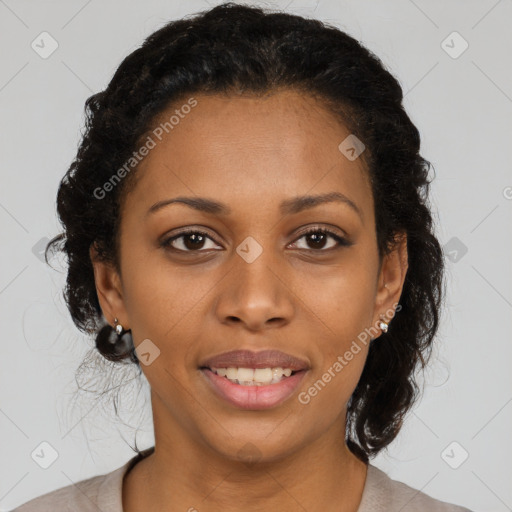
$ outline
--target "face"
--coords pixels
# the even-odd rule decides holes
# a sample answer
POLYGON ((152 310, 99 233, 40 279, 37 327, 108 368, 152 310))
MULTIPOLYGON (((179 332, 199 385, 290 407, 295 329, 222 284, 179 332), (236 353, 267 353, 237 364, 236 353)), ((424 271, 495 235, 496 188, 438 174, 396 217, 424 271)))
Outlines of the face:
MULTIPOLYGON (((369 346, 369 336, 364 344, 361 335, 398 302, 406 269, 405 241, 379 264, 372 193, 362 158, 348 159, 337 147, 351 133, 316 100, 292 91, 280 91, 262 98, 195 95, 196 105, 161 139, 139 165, 136 184, 123 203, 120 233, 120 272, 98 261, 94 263, 98 297, 107 320, 117 317, 124 328, 131 329, 138 355, 150 363, 140 365, 151 386, 156 438, 171 437, 231 459, 242 458, 247 451, 256 451, 258 458, 274 460, 331 437, 339 439, 345 424, 346 406, 362 372, 369 346), (294 366, 294 373, 273 384, 259 386, 234 383, 206 368, 216 365, 253 368, 294 366), (208 359, 237 349, 257 353, 268 350, 285 352, 289 359, 227 360, 208 365, 208 359), (304 196, 326 196, 329 201, 298 200, 304 196), (196 201, 168 202, 179 197, 196 201)), ((174 105, 154 123, 166 122, 180 105, 174 105)), ((265 380, 270 374, 264 369, 258 376, 265 380)))

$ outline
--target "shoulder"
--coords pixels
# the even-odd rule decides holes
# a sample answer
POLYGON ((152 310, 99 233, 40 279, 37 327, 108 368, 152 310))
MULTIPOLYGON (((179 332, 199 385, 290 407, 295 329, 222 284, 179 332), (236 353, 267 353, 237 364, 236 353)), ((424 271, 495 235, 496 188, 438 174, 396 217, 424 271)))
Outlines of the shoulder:
POLYGON ((132 459, 123 466, 107 474, 99 475, 53 491, 33 499, 16 508, 11 512, 99 512, 122 512, 122 483, 124 475, 134 459, 132 459))
POLYGON ((404 483, 393 480, 385 473, 375 466, 369 464, 365 486, 363 491, 362 500, 357 512, 392 512, 396 511, 409 512, 471 512, 469 509, 432 498, 426 494, 409 486, 404 483))

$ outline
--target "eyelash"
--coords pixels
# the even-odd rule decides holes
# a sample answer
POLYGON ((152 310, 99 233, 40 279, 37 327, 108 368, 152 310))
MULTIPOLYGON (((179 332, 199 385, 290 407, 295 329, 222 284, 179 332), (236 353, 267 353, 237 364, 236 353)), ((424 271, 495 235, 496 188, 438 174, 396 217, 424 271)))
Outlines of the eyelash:
MULTIPOLYGON (((319 228, 313 227, 302 233, 293 243, 295 243, 299 240, 309 235, 318 233, 329 236, 337 242, 337 246, 326 249, 299 249, 316 252, 328 252, 352 245, 348 240, 325 228, 319 228)), ((198 229, 184 231, 176 235, 175 235, 162 241, 161 246, 165 248, 169 248, 177 252, 191 253, 198 252, 205 252, 208 251, 203 249, 193 250, 183 250, 172 247, 172 242, 183 237, 194 234, 205 237, 211 240, 215 243, 217 243, 209 234, 198 229)))

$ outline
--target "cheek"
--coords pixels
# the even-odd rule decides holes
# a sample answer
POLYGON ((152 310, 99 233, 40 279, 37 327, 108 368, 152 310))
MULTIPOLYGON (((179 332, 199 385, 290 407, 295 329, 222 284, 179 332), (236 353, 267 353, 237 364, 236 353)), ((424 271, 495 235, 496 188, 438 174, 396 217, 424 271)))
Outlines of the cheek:
POLYGON ((370 326, 371 310, 368 303, 368 299, 365 295, 353 296, 349 301, 341 301, 336 314, 332 314, 329 323, 329 336, 319 338, 316 348, 317 354, 321 355, 318 360, 318 365, 313 375, 315 382, 322 381, 319 385, 327 405, 331 400, 341 405, 346 403, 358 382, 365 363, 371 338, 364 331, 370 326))
MULTIPOLYGON (((316 281, 315 287, 310 285, 308 290, 303 290, 302 294, 305 301, 323 322, 327 337, 336 337, 335 347, 340 351, 348 340, 357 337, 359 333, 369 326, 372 320, 376 289, 376 272, 372 263, 361 257, 355 251, 342 265, 329 269, 329 274, 316 281)), ((331 339, 330 346, 334 346, 331 339)))
POLYGON ((367 348, 363 347, 358 354, 352 354, 350 360, 345 359, 343 355, 335 357, 323 368, 315 373, 311 380, 302 388, 297 397, 303 421, 309 416, 314 422, 316 432, 323 432, 336 422, 339 417, 346 414, 347 405, 360 378, 367 355, 367 348))
MULTIPOLYGON (((196 269, 192 266, 181 266, 173 265, 166 256, 163 249, 140 247, 133 243, 134 249, 129 252, 124 249, 122 265, 124 302, 130 321, 134 338, 141 340, 147 338, 163 341, 171 339, 174 332, 182 329, 182 320, 188 315, 193 314, 194 309, 200 304, 211 287, 209 273, 196 269)), ((131 246, 126 242, 126 247, 131 246)))
POLYGON ((310 291, 305 300, 315 314, 310 316, 310 321, 315 323, 321 331, 315 338, 314 350, 317 365, 304 388, 303 403, 316 402, 316 406, 331 409, 333 415, 339 413, 350 397, 358 382, 364 366, 370 342, 370 337, 367 330, 371 326, 375 296, 375 279, 377 264, 361 254, 354 252, 336 271, 330 270, 330 278, 321 280, 322 285, 314 288, 314 292, 310 291))
POLYGON ((310 410, 317 420, 319 429, 325 428, 343 412, 359 380, 365 364, 371 338, 365 331, 370 325, 372 314, 372 281, 353 275, 332 281, 326 293, 317 295, 317 306, 318 316, 322 318, 323 324, 319 324, 324 335, 314 336, 314 367, 309 378, 305 383, 298 397, 300 403, 305 406, 304 413, 310 410))

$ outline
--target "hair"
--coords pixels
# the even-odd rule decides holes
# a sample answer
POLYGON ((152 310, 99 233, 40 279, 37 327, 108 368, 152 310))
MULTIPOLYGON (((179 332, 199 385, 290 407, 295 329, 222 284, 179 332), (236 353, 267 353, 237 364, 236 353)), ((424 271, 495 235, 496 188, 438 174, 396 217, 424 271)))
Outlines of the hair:
POLYGON ((399 83, 372 52, 338 28, 314 19, 229 2, 167 24, 146 38, 142 45, 123 60, 106 89, 89 97, 85 103, 86 125, 76 157, 61 181, 57 196, 57 210, 64 231, 50 241, 46 249, 62 250, 67 257, 68 268, 64 297, 75 325, 83 332, 96 335, 96 348, 107 360, 139 363, 132 344, 122 343, 120 347, 98 333, 112 328, 106 323, 98 300, 89 249, 94 244, 101 260, 119 266, 119 230, 123 198, 135 183, 136 167, 102 199, 96 193, 130 158, 156 119, 169 105, 194 93, 211 94, 269 94, 285 88, 319 98, 332 114, 339 117, 365 145, 364 159, 374 198, 377 241, 380 260, 394 247, 400 233, 407 234, 408 268, 400 300, 400 311, 377 341, 371 343, 364 369, 347 407, 346 442, 353 453, 366 463, 397 436, 406 414, 419 396, 415 370, 426 366, 437 330, 444 291, 444 263, 441 246, 434 234, 428 196, 430 163, 419 154, 420 140, 419 132, 403 108, 403 94, 399 83))

